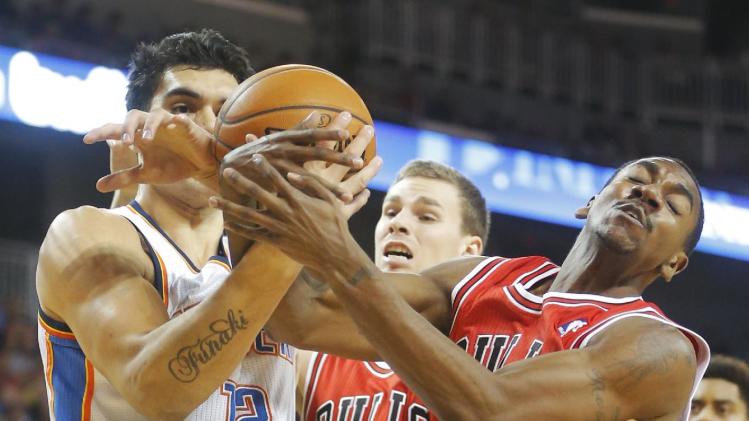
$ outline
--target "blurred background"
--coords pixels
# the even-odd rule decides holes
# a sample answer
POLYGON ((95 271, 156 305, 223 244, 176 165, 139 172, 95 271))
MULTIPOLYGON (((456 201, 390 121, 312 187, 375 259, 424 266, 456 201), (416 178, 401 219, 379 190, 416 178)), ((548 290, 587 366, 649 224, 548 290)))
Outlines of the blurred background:
MULTIPOLYGON (((704 335, 714 351, 749 358, 749 310, 745 304, 749 288, 749 1, 737 0, 275 0, 0 0, 0 183, 3 195, 0 222, 0 419, 21 420, 47 419, 46 399, 36 337, 34 277, 38 248, 51 221, 60 211, 82 205, 108 206, 112 197, 96 192, 94 182, 108 171, 108 151, 105 145, 84 146, 80 134, 95 125, 120 120, 124 110, 124 75, 130 52, 139 41, 154 41, 170 33, 212 26, 248 50, 257 71, 277 64, 304 63, 326 67, 344 78, 361 93, 377 121, 378 145, 387 165, 372 187, 384 190, 401 164, 417 157, 436 159, 457 167, 480 185, 494 212, 487 253, 511 256, 542 254, 561 262, 578 232, 570 213, 600 187, 613 167, 640 156, 665 155, 681 158, 694 168, 705 189, 707 219, 704 238, 687 271, 668 285, 659 284, 646 294, 674 319, 704 335)), ((356 237, 369 251, 383 193, 377 190, 366 208, 352 220, 356 237)))

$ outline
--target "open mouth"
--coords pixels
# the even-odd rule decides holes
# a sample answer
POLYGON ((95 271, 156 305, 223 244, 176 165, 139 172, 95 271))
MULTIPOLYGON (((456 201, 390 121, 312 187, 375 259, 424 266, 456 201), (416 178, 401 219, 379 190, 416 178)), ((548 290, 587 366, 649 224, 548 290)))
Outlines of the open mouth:
POLYGON ((390 243, 384 248, 383 254, 388 260, 399 261, 407 261, 413 258, 413 255, 409 248, 402 244, 396 243, 390 243))

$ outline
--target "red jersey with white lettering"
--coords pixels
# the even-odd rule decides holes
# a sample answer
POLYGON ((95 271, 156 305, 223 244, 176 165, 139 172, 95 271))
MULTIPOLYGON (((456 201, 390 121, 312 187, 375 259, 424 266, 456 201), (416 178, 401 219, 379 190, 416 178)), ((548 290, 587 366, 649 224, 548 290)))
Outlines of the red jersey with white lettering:
POLYGON ((546 349, 542 338, 543 332, 538 322, 542 307, 542 298, 529 292, 533 288, 545 282, 551 282, 560 268, 547 258, 536 256, 509 259, 499 258, 488 259, 480 264, 462 281, 455 286, 452 293, 453 321, 449 337, 491 371, 495 371, 511 362, 526 359, 554 349, 546 349))
POLYGON ((413 394, 409 394, 407 386, 390 368, 388 364, 383 362, 367 362, 348 359, 328 354, 314 353, 309 364, 306 381, 303 420, 314 421, 336 421, 415 420, 429 419, 427 409, 413 394))
MULTIPOLYGON (((512 259, 495 257, 485 259, 454 287, 451 295, 453 319, 449 337, 492 371, 509 362, 537 355, 540 351, 540 332, 536 332, 543 299, 528 292, 533 287, 553 278, 559 268, 544 257, 527 257, 512 259)), ((310 363, 307 375, 304 421, 361 421, 436 420, 423 403, 385 363, 353 361, 331 355, 315 354, 310 363)))
MULTIPOLYGON (((646 301, 639 297, 613 298, 589 294, 563 293, 550 292, 544 295, 542 319, 545 343, 558 350, 578 349, 587 346, 594 337, 616 322, 635 317, 645 318, 661 322, 676 328, 689 339, 695 349, 697 368, 692 390, 693 395, 705 371, 710 358, 710 350, 704 339, 692 331, 677 324, 666 317, 660 308, 654 304, 646 301)), ((691 398, 686 404, 682 417, 688 420, 691 398)))

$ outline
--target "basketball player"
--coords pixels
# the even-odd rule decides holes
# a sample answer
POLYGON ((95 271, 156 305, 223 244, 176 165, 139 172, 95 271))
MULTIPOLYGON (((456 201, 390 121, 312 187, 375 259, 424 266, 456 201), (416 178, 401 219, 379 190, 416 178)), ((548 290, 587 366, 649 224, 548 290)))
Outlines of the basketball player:
MULTIPOLYGON (((489 216, 485 201, 478 189, 466 178, 450 167, 431 161, 412 161, 402 168, 386 195, 382 208, 382 213, 375 230, 375 262, 381 270, 389 272, 417 272, 452 258, 464 255, 480 255, 488 234, 489 216)), ((375 419, 372 414, 382 412, 388 398, 395 394, 405 395, 408 390, 403 382, 385 363, 353 360, 329 354, 298 350, 297 355, 297 411, 302 419, 313 420, 322 418, 337 419, 333 409, 341 408, 342 413, 350 410, 351 420, 375 419)), ((301 305, 297 290, 306 287, 302 284, 295 284, 276 312, 270 328, 271 334, 279 316, 301 305)), ((307 334, 318 329, 308 318, 307 334)), ((325 326, 324 321, 313 321, 325 326)))
POLYGON ((720 420, 743 421, 749 420, 749 366, 743 361, 737 358, 721 355, 713 355, 704 376, 692 400, 691 421, 716 421, 720 420))
MULTIPOLYGON (((52 419, 136 420, 141 419, 226 419, 251 414, 257 419, 289 419, 294 418, 292 348, 258 334, 290 284, 278 280, 295 279, 301 267, 271 247, 259 245, 247 253, 230 274, 222 239, 223 223, 221 214, 207 205, 216 181, 216 162, 185 165, 153 147, 143 154, 144 165, 100 180, 99 187, 105 190, 111 182, 126 179, 137 182, 147 178, 163 183, 142 186, 134 203, 112 210, 83 207, 63 212, 51 225, 41 249, 37 273, 37 289, 40 302, 39 337, 52 419)), ((146 147, 148 138, 174 144, 209 141, 216 114, 231 91, 253 72, 245 51, 227 41, 213 30, 172 35, 155 44, 140 46, 134 55, 127 98, 129 113, 124 123, 104 126, 87 134, 87 142, 116 138, 146 147)), ((331 128, 281 132, 276 138, 345 140, 345 118, 340 115, 331 128)), ((330 153, 324 154, 331 163, 357 166, 357 155, 330 153)))
MULTIPOLYGON (((276 246, 301 263, 322 274, 344 308, 377 351, 440 418, 452 420, 497 419, 687 419, 690 399, 704 371, 710 353, 706 343, 696 334, 668 320, 655 305, 641 300, 642 291, 659 278, 669 281, 687 266, 688 256, 699 239, 703 218, 702 200, 696 178, 683 162, 669 158, 647 158, 623 164, 600 192, 575 214, 587 222, 542 300, 527 294, 534 282, 527 280, 492 289, 490 285, 508 277, 518 259, 470 257, 443 264, 416 275, 382 273, 358 246, 347 230, 338 201, 310 175, 289 174, 287 183, 260 154, 252 160, 258 170, 245 173, 253 180, 272 184, 281 194, 272 196, 258 184, 230 168, 224 171, 226 183, 238 192, 256 196, 268 210, 262 213, 216 197, 212 203, 223 210, 229 231, 276 246), (490 304, 503 295, 516 306, 515 311, 538 315, 536 324, 531 323, 511 337, 488 321, 489 329, 460 332, 462 320, 508 317, 490 304), (429 290, 434 285, 454 285, 446 310, 425 320, 403 296, 403 285, 429 290), (547 354, 488 373, 511 359, 521 360, 539 354, 547 354), (262 224, 265 230, 248 230, 243 226, 249 222, 262 224), (450 340, 443 335, 451 320, 450 340)), ((404 407, 410 396, 390 396, 397 418, 407 411, 411 417, 423 417, 427 409, 417 406, 404 407)))

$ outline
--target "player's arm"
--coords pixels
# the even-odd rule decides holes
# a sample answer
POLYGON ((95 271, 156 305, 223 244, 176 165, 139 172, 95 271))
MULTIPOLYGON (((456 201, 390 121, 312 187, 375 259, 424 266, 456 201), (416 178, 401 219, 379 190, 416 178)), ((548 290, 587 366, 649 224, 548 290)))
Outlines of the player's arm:
MULTIPOLYGON (((274 176, 272 184, 279 193, 279 197, 264 196, 260 201, 268 207, 268 212, 247 211, 242 216, 243 222, 261 224, 264 230, 240 232, 252 239, 274 244, 294 259, 319 272, 331 274, 327 281, 366 338, 440 418, 453 420, 498 419, 551 419, 657 418, 668 419, 678 417, 679 409, 686 404, 695 371, 695 357, 687 340, 673 329, 657 325, 655 321, 620 321, 601 334, 599 341, 582 350, 560 352, 508 367, 508 371, 492 374, 422 317, 403 299, 387 276, 379 270, 351 236, 339 201, 312 177, 289 175, 289 182, 274 176), (626 382, 625 374, 635 374, 633 382, 626 382), (528 408, 518 409, 525 401, 528 408)), ((261 193, 266 191, 252 180, 234 177, 238 191, 261 193)), ((259 181, 275 173, 261 156, 256 164, 264 170, 256 174, 259 181)))
MULTIPOLYGON (((674 328, 655 321, 634 319, 620 321, 601 333, 598 339, 582 350, 563 351, 512 364, 496 373, 492 373, 435 329, 405 303, 380 275, 354 275, 331 285, 361 330, 379 353, 440 418, 455 420, 599 419, 677 419, 687 404, 695 372, 695 354, 688 340, 674 328)), ((367 268, 364 273, 375 273, 367 268)))
POLYGON ((80 208, 62 214, 54 221, 42 246, 37 275, 37 290, 44 310, 69 325, 85 354, 129 403, 146 416, 156 419, 182 419, 208 397, 236 367, 299 271, 301 267, 267 245, 258 245, 248 252, 225 282, 204 302, 173 319, 169 319, 161 298, 147 279, 150 262, 141 248, 138 233, 124 218, 92 208, 80 208))
MULTIPOLYGON (((355 323, 342 306, 338 298, 328 286, 308 273, 303 272, 292 286, 273 314, 266 328, 275 339, 292 344, 296 347, 334 354, 354 359, 371 360, 380 359, 376 351, 361 333, 355 323)), ((382 274, 398 293, 412 308, 444 334, 448 333, 451 323, 451 304, 450 295, 453 286, 477 265, 485 257, 462 257, 440 265, 421 274, 395 273, 382 274)))

